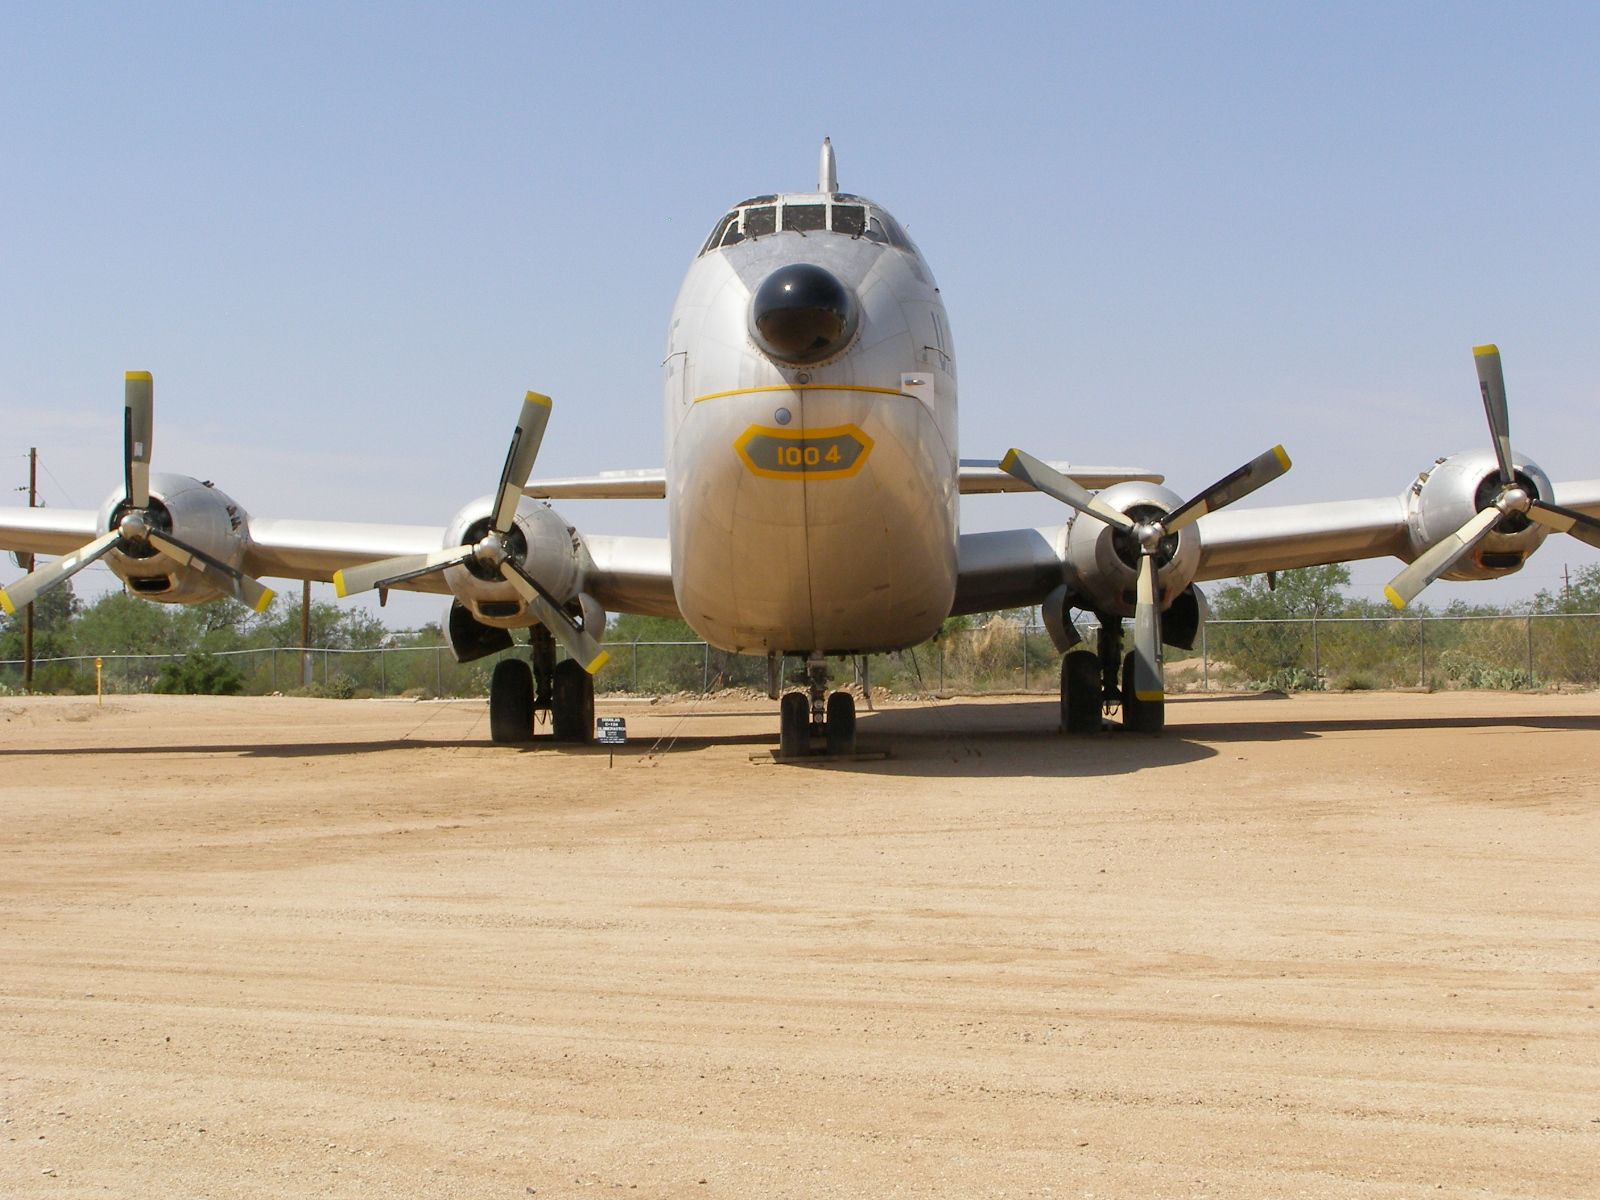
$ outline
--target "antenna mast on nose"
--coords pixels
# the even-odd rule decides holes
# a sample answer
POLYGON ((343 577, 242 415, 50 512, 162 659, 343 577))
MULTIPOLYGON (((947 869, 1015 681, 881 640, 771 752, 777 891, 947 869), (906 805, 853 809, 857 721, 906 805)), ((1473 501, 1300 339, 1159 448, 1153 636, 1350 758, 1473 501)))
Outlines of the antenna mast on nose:
POLYGON ((819 171, 819 193, 832 194, 838 191, 838 185, 835 159, 830 137, 825 137, 821 147, 819 171))

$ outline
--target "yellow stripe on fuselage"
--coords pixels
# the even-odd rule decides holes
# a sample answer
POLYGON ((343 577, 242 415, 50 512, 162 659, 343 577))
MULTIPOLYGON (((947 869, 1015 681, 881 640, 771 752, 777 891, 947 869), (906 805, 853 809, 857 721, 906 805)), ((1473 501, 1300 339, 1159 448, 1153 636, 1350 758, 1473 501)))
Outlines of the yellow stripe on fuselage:
POLYGON ((826 391, 903 396, 908 395, 902 389, 868 386, 824 384, 798 384, 770 385, 736 389, 705 394, 694 398, 694 403, 745 395, 785 392, 826 391))

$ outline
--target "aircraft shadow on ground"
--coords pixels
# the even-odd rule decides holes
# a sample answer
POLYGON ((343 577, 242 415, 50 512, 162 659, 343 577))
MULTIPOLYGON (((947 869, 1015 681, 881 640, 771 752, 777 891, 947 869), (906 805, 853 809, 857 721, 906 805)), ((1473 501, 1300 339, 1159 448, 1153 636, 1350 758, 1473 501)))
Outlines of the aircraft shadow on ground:
MULTIPOLYGON (((1600 715, 1450 716, 1184 722, 1157 736, 1125 733, 1112 722, 1098 735, 1065 737, 1057 731, 1057 706, 1052 702, 1019 701, 1015 704, 944 704, 862 713, 857 758, 833 760, 822 755, 782 764, 786 767, 868 774, 941 777, 1030 775, 1066 777, 1114 775, 1202 760, 1217 755, 1216 743, 1229 746, 1306 739, 1352 731, 1459 731, 1508 727, 1545 731, 1600 731, 1600 715)), ((423 749, 482 750, 500 753, 614 758, 623 761, 708 752, 737 746, 758 752, 776 750, 776 730, 746 733, 698 732, 704 721, 752 714, 709 711, 684 714, 668 732, 656 737, 635 737, 622 747, 564 745, 545 735, 523 745, 493 746, 486 737, 455 738, 411 736, 373 741, 224 743, 0 748, 0 758, 206 754, 266 759, 327 758, 423 749)), ((1272 695, 1204 698, 1204 704, 1271 701, 1272 695)))

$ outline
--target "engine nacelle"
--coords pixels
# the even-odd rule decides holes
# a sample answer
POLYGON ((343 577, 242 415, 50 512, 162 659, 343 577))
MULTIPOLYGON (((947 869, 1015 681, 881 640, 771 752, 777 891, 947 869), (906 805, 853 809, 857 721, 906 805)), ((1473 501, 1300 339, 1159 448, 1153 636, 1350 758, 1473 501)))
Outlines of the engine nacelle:
MULTIPOLYGON (((1132 616, 1135 611, 1139 549, 1133 539, 1087 513, 1076 514, 1067 532, 1064 559, 1075 606, 1108 615, 1132 616)), ((1201 543, 1196 526, 1192 525, 1164 539, 1157 555, 1159 597, 1163 609, 1169 606, 1189 588, 1199 565, 1201 543)), ((1183 500, 1167 488, 1148 482, 1123 482, 1099 492, 1100 499, 1133 519, 1173 511, 1183 500)))
MULTIPOLYGON (((603 627, 604 615, 582 591, 589 556, 579 536, 548 504, 525 501, 519 507, 509 539, 512 553, 558 605, 564 608, 577 607, 587 622, 592 612, 599 613, 599 627, 603 627)), ((496 571, 473 560, 447 568, 444 577, 455 597, 477 622, 492 628, 515 629, 537 624, 522 596, 496 571)), ((464 506, 449 522, 444 546, 474 544, 488 532, 494 497, 483 497, 464 506)))
MULTIPOLYGON (((152 526, 236 568, 241 567, 248 547, 248 514, 236 502, 211 484, 182 475, 152 474, 150 484, 152 526)), ((197 572, 188 569, 146 544, 121 544, 103 559, 131 594, 157 602, 190 604, 212 601, 224 595, 197 572)), ((120 486, 102 505, 98 519, 99 529, 110 530, 123 514, 125 494, 120 486)))
MULTIPOLYGON (((1420 475, 1406 494, 1408 533, 1414 558, 1458 530, 1482 509, 1492 504, 1501 487, 1497 461, 1490 451, 1468 451, 1439 460, 1420 475)), ((1545 539, 1548 530, 1515 511, 1504 516, 1488 534, 1442 578, 1454 580, 1477 580, 1497 578, 1516 572, 1545 539)), ((1555 489, 1545 472, 1529 459, 1513 454, 1512 465, 1519 485, 1535 498, 1552 502, 1555 489)))

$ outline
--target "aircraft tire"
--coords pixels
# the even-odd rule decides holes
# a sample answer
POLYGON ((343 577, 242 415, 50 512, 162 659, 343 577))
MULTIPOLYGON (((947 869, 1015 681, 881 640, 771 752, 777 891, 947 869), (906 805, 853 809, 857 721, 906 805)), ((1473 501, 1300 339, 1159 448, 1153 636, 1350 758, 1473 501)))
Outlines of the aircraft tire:
POLYGON ((1164 726, 1164 701, 1139 701, 1134 688, 1134 656, 1131 652, 1124 657, 1122 671, 1122 709, 1124 729, 1131 732, 1150 733, 1160 733, 1164 726))
POLYGON ((833 691, 827 698, 825 738, 826 752, 830 755, 849 755, 855 752, 856 714, 854 698, 848 691, 833 691))
POLYGON ((552 694, 552 733, 558 742, 586 744, 592 740, 594 724, 594 695, 593 678, 575 659, 564 659, 554 666, 552 694))
POLYGON ((1093 651, 1081 649, 1071 651, 1063 656, 1061 667, 1061 730, 1068 735, 1097 734, 1101 729, 1102 698, 1100 669, 1098 655, 1093 651))
POLYGON ((489 696, 490 729, 492 741, 501 744, 518 744, 532 741, 533 732, 534 700, 532 671, 527 661, 517 658, 506 658, 497 663, 491 677, 489 696))
POLYGON ((800 692, 787 692, 780 698, 780 733, 779 754, 780 758, 791 758, 804 756, 810 752, 810 720, 809 703, 805 694, 800 692))

